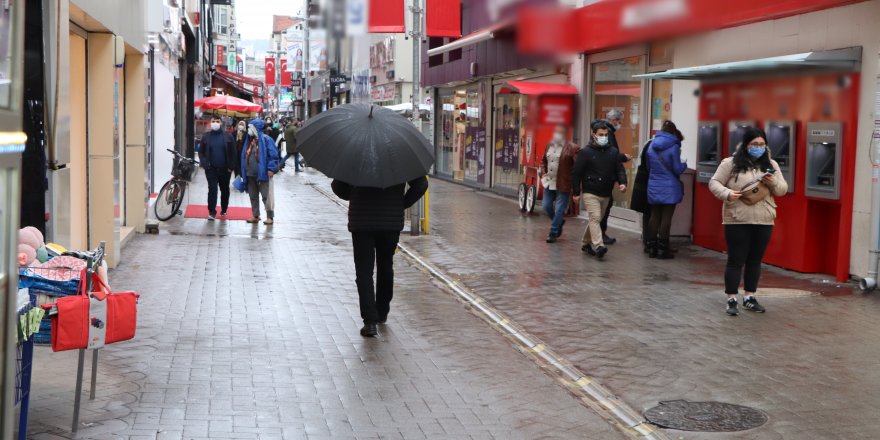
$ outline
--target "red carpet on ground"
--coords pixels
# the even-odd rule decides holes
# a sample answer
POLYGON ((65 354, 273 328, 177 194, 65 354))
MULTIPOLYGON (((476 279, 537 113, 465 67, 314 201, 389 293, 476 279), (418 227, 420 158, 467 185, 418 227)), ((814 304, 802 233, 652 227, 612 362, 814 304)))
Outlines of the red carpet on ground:
MULTIPOLYGON (((216 211, 218 220, 234 220, 243 221, 251 218, 252 213, 250 207, 230 207, 228 208, 226 217, 220 217, 220 207, 218 206, 216 211)), ((186 210, 184 217, 187 218, 194 218, 207 219, 208 215, 208 209, 207 205, 195 205, 189 204, 186 210)))

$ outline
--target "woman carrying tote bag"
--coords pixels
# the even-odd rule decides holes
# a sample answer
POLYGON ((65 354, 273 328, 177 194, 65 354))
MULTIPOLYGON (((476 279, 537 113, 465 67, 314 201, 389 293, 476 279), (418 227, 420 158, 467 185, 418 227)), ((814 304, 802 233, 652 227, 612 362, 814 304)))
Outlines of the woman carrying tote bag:
POLYGON ((771 157, 765 134, 762 130, 750 127, 745 132, 742 143, 732 157, 723 160, 709 183, 709 190, 723 202, 722 214, 728 251, 728 259, 725 271, 725 292, 728 297, 726 314, 733 316, 738 315, 737 298, 740 281, 744 279, 744 297, 743 304, 746 310, 761 313, 765 311, 755 297, 761 272, 762 260, 772 234, 777 208, 774 198, 787 193, 788 185, 781 173, 778 165, 771 157))

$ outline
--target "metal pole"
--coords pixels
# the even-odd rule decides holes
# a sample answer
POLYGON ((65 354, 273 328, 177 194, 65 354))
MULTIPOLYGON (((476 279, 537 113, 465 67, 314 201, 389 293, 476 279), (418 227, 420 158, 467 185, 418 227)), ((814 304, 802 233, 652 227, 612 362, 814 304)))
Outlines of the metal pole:
MULTIPOLYGON (((422 33, 421 30, 421 7, 420 0, 414 0, 411 7, 412 15, 412 30, 411 34, 413 45, 413 67, 412 90, 412 113, 413 123, 421 130, 420 109, 420 66, 421 44, 422 33)), ((420 234, 421 210, 421 201, 412 206, 411 211, 411 236, 417 236, 420 234)))
POLYGON ((85 349, 79 349, 76 383, 75 399, 73 413, 72 432, 77 432, 78 430, 80 410, 82 390, 82 383, 84 366, 85 356, 85 349))

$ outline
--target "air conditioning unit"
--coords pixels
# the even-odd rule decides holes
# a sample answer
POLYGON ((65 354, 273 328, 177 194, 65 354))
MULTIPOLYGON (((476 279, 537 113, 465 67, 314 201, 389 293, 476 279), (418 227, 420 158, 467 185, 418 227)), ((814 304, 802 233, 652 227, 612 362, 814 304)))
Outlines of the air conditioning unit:
POLYGON ((393 70, 391 70, 386 72, 386 78, 390 80, 393 80, 395 75, 395 71, 393 70))
POLYGON ((378 76, 374 75, 370 77, 370 83, 376 83, 377 81, 377 77, 378 76))

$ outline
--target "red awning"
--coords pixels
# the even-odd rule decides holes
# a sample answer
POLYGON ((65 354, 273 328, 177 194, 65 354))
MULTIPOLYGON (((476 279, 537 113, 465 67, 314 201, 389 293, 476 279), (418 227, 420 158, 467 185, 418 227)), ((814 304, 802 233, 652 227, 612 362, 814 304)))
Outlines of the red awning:
POLYGON ((507 83, 510 87, 502 87, 501 94, 510 93, 519 93, 527 95, 577 95, 578 91, 575 87, 569 84, 559 84, 519 81, 508 81, 507 83))

